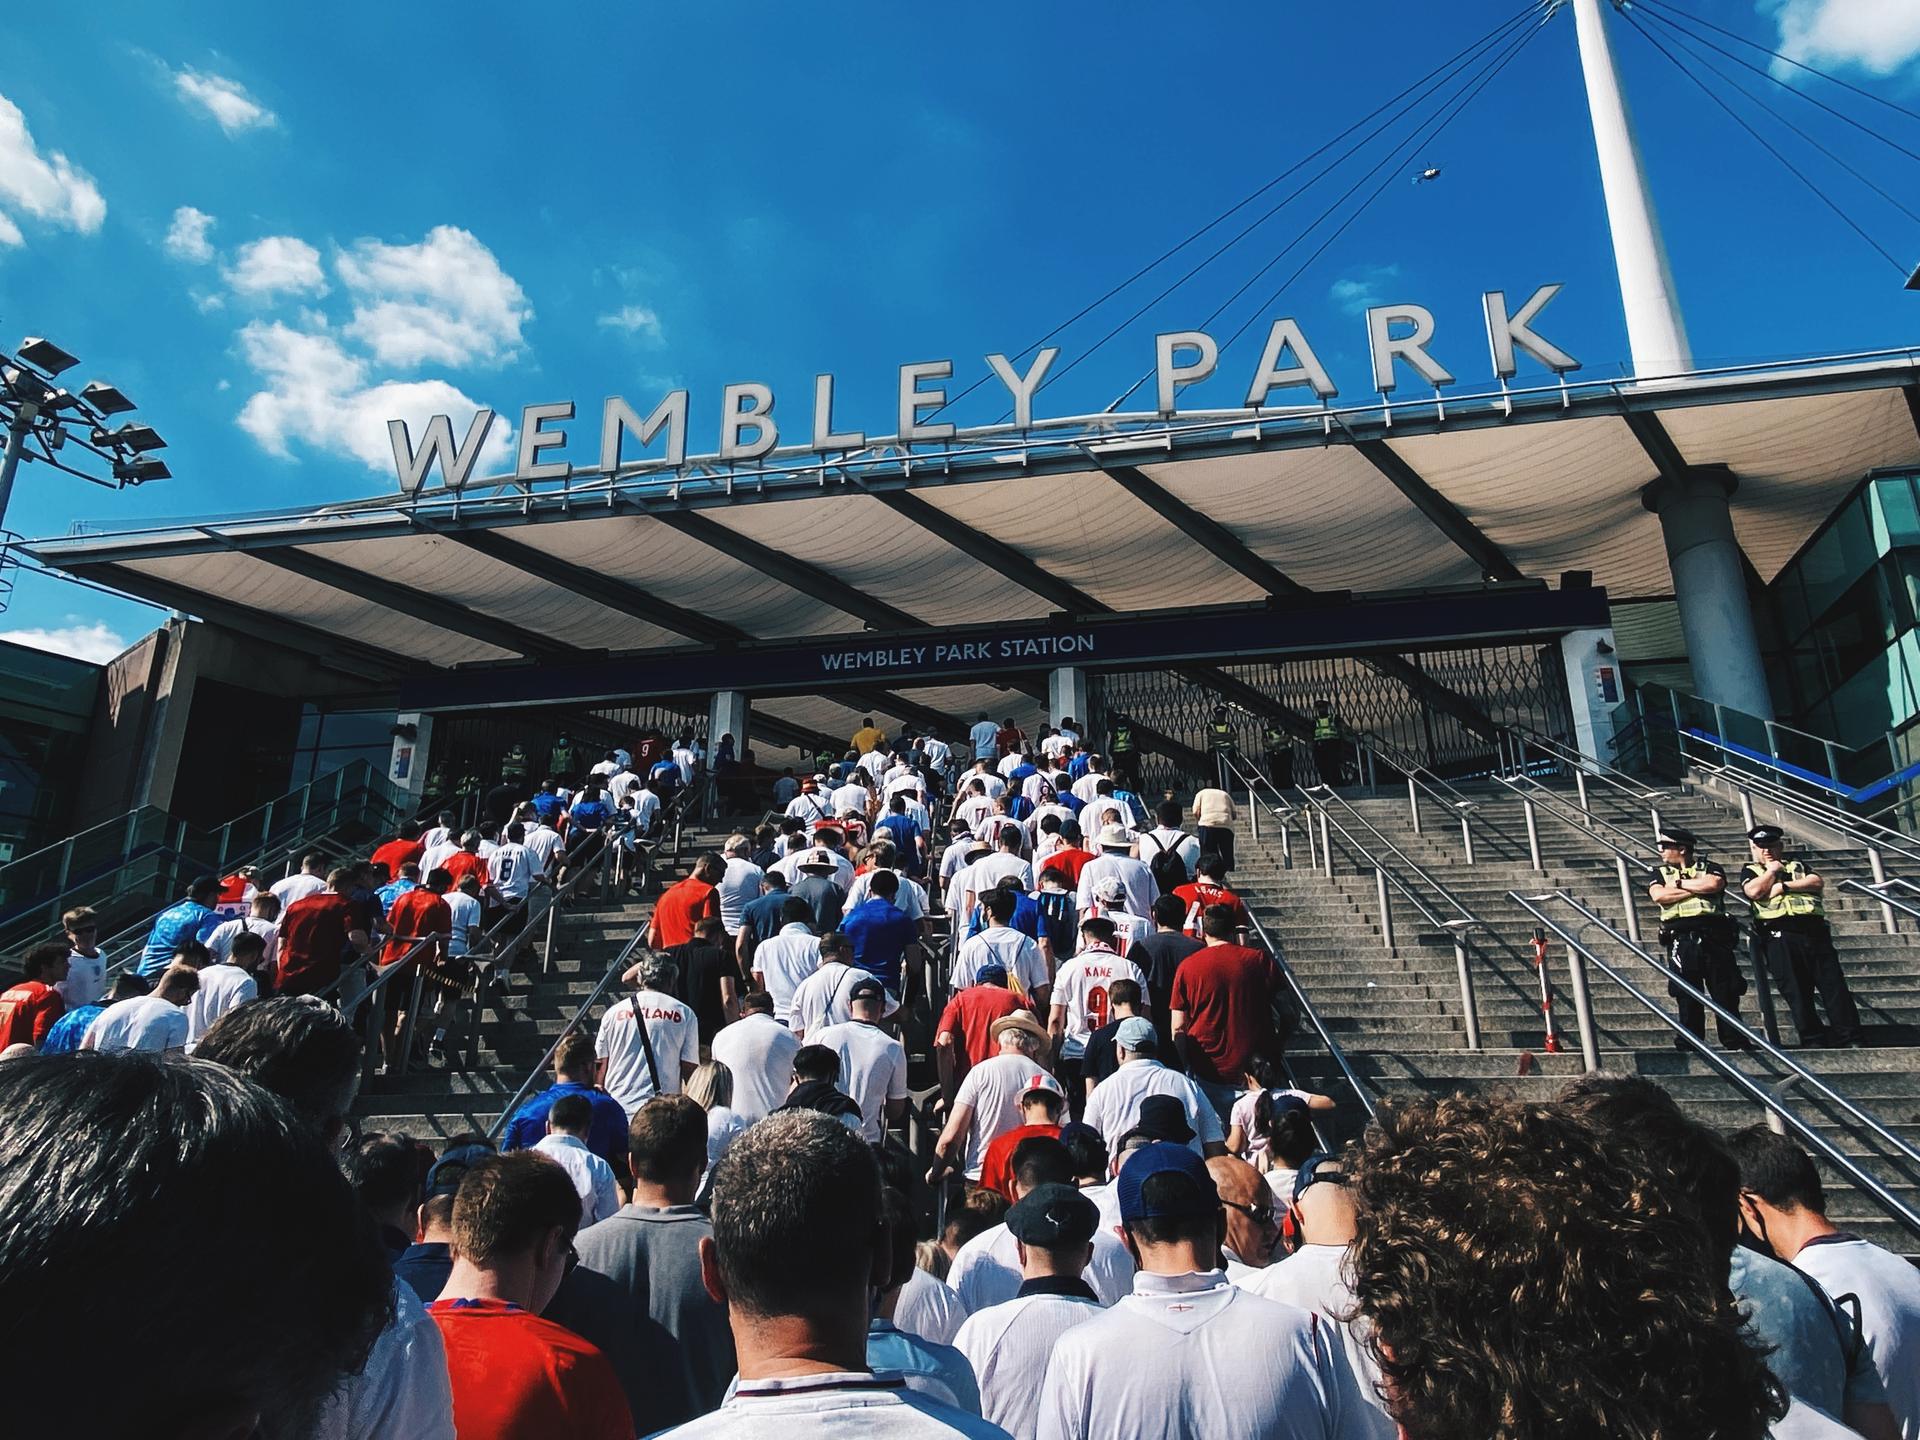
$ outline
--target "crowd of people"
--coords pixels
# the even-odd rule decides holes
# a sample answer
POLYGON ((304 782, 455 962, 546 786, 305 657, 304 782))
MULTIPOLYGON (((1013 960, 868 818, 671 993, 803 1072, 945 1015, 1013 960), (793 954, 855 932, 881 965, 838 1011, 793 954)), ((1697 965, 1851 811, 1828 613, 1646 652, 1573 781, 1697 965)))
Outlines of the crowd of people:
POLYGON ((109 979, 89 913, 67 915, 68 943, 35 948, 0 1008, 0 1329, 22 1374, 67 1374, 76 1344, 114 1360, 111 1386, 21 1386, 7 1408, 23 1433, 494 1440, 639 1436, 1381 1437, 1518 1440, 1545 1435, 1920 1440, 1920 1270, 1833 1225, 1813 1161, 1763 1126, 1725 1137, 1693 1121, 1651 1080, 1588 1074, 1550 1102, 1461 1097, 1393 1103, 1350 1144, 1329 1144, 1336 1102, 1286 1083, 1287 983, 1232 889, 1234 808, 1223 790, 1146 803, 1120 764, 1062 725, 1034 740, 983 717, 969 768, 929 736, 891 741, 869 721, 762 825, 744 827, 659 896, 598 1025, 559 1037, 547 1084, 487 1134, 425 1142, 353 1123, 365 1062, 353 988, 401 964, 452 977, 534 881, 592 861, 648 778, 618 751, 573 783, 515 784, 473 831, 411 826, 361 860, 312 862, 270 888, 214 878, 159 918, 135 971, 109 979), (938 1086, 916 1107, 904 1024, 929 1017, 938 1086))

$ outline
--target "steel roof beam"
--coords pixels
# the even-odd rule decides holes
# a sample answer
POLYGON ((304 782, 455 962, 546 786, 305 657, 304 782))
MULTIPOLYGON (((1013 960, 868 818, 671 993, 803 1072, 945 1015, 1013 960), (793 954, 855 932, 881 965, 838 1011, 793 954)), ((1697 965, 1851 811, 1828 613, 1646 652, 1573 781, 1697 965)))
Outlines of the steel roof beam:
POLYGON ((1920 385, 1910 384, 1902 389, 1917 436, 1920 436, 1920 385))
POLYGON ((926 629, 926 623, 852 586, 818 566, 782 553, 722 525, 701 513, 664 511, 652 513, 652 518, 816 600, 871 624, 874 629, 926 629))
POLYGON ((540 659, 581 659, 587 652, 509 623, 479 615, 465 607, 293 547, 251 551, 252 557, 346 594, 365 599, 390 610, 512 653, 540 659))
POLYGON ((493 530, 463 530, 435 527, 436 534, 569 592, 627 616, 708 644, 750 639, 749 633, 724 621, 672 604, 629 582, 605 576, 493 530))
POLYGON ((1357 440, 1353 447, 1380 471, 1423 515, 1477 565, 1484 576, 1496 580, 1517 580, 1526 578, 1514 563, 1449 500, 1438 492, 1382 439, 1357 440))
POLYGON ((284 648, 291 643, 311 657, 346 675, 366 680, 419 672, 419 660, 336 635, 296 621, 270 618, 262 613, 170 581, 112 564, 69 566, 71 574, 203 619, 220 627, 284 648))
POLYGON ((1210 553, 1269 594, 1284 597, 1305 595, 1312 592, 1264 560, 1226 527, 1183 502, 1134 466, 1107 466, 1104 471, 1132 496, 1161 518, 1169 522, 1210 553))
POLYGON ((1657 414, 1650 411, 1627 411, 1622 418, 1662 479, 1675 480, 1682 479, 1690 467, 1657 414))
POLYGON ((917 495, 902 491, 873 492, 873 498, 935 537, 966 554, 983 565, 1002 574, 1062 610, 1081 614, 1108 613, 1108 607, 1062 578, 1050 573, 1022 552, 964 522, 953 519, 917 495))
POLYGON ((838 753, 843 743, 826 734, 784 719, 759 706, 750 706, 748 717, 748 749, 756 732, 778 744, 798 749, 807 757, 809 771, 812 758, 824 750, 838 753))

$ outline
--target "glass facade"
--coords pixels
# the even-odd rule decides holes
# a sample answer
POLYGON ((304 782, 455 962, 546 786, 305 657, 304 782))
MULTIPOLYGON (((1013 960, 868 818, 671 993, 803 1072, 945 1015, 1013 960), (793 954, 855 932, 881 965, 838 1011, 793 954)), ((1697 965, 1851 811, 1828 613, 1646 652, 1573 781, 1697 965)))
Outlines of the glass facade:
POLYGON ((1915 474, 1881 474, 1870 477, 1769 585, 1793 723, 1854 748, 1906 730, 1920 718, 1920 509, 1915 474))
POLYGON ((295 789, 342 768, 356 760, 365 760, 377 776, 385 773, 390 759, 395 713, 392 708, 358 711, 323 711, 310 703, 303 706, 294 748, 290 773, 285 788, 295 789))
POLYGON ((70 831, 74 798, 81 780, 87 738, 103 668, 91 663, 0 641, 0 865, 53 841, 70 831))

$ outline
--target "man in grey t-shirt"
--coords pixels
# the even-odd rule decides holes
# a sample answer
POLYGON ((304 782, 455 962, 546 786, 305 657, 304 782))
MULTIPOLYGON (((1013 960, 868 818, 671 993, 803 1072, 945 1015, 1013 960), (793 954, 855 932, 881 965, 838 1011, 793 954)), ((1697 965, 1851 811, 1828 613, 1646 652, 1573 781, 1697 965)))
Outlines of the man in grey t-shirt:
POLYGON ((725 1309, 711 1298, 702 1282, 698 1245, 713 1234, 710 1222, 693 1204, 707 1154, 707 1114, 684 1094, 647 1100, 632 1117, 629 1152, 634 1176, 633 1200, 611 1217, 580 1232, 574 1241, 581 1265, 565 1282, 545 1314, 600 1347, 613 1363, 625 1388, 640 1434, 679 1423, 717 1408, 736 1369, 734 1344, 725 1309))

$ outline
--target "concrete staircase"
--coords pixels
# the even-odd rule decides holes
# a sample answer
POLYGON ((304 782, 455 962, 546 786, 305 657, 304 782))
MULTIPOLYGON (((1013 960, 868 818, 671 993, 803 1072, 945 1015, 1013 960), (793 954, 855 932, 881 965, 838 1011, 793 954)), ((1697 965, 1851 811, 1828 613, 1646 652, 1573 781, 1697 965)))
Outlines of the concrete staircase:
MULTIPOLYGON (((1290 868, 1269 825, 1255 844, 1242 835, 1234 883, 1272 935, 1358 1074, 1381 1096, 1497 1089, 1529 1098, 1547 1098, 1582 1068, 1564 944, 1552 942, 1547 953, 1562 1054, 1545 1052, 1538 977, 1531 960, 1534 920, 1506 895, 1564 889, 1618 928, 1624 928, 1614 856, 1536 807, 1544 874, 1532 869, 1521 802, 1502 786, 1467 790, 1480 806, 1475 822, 1476 864, 1466 864, 1458 822, 1424 807, 1424 834, 1414 834, 1405 792, 1349 799, 1355 809, 1485 925, 1471 935, 1470 956, 1483 1049, 1468 1052, 1453 939, 1390 887, 1394 945, 1387 948, 1380 925, 1376 878, 1335 831, 1333 880, 1310 870, 1304 834, 1294 826, 1290 868)), ((1907 1142, 1920 1147, 1920 936, 1884 934, 1878 905, 1837 883, 1869 875, 1862 851, 1806 852, 1828 881, 1827 905, 1840 957, 1862 1015, 1869 1049, 1797 1051, 1797 1059, 1907 1142)), ((1764 1119, 1764 1111, 1696 1055, 1675 1050, 1672 1030, 1597 970, 1589 971, 1603 1067, 1655 1077, 1701 1121, 1727 1131, 1764 1119)), ((1826 1137, 1915 1209, 1920 1211, 1920 1169, 1818 1095, 1798 1094, 1795 1103, 1826 1137)), ((1705 854, 1733 872, 1746 856, 1742 816, 1704 795, 1669 790, 1658 802, 1662 819, 1700 834, 1705 854)), ((1920 1235, 1910 1233, 1835 1169, 1827 1177, 1835 1221, 1903 1252, 1920 1251, 1920 1235)), ((1296 1075, 1342 1102, 1342 1134, 1355 1133, 1365 1114, 1310 1031, 1297 1040, 1296 1075)), ((1666 1007, 1665 980, 1629 950, 1590 930, 1588 945, 1666 1007)), ((1435 893, 1335 802, 1330 812, 1444 918, 1452 915, 1435 893)), ((1592 809, 1646 842, 1652 822, 1644 807, 1595 791, 1592 809)), ((1764 1085, 1778 1084, 1790 1073, 1765 1057, 1741 1055, 1734 1062, 1764 1085)), ((1656 912, 1636 871, 1635 889, 1645 946, 1655 950, 1656 912)), ((1577 932, 1581 923, 1565 905, 1540 907, 1577 932)), ((1774 996, 1783 1040, 1796 1041, 1784 1004, 1774 996)), ((1759 1029, 1753 989, 1742 1001, 1743 1019, 1759 1029)))

